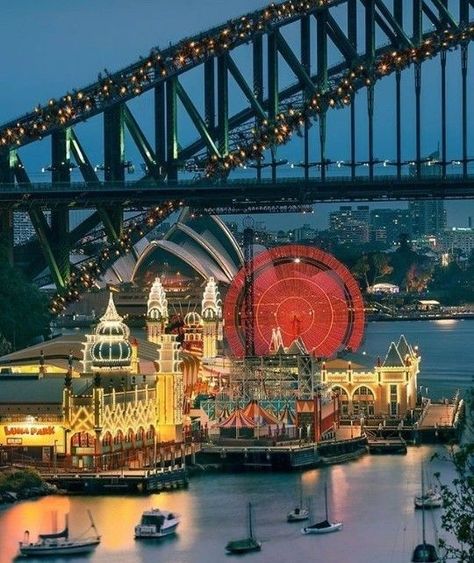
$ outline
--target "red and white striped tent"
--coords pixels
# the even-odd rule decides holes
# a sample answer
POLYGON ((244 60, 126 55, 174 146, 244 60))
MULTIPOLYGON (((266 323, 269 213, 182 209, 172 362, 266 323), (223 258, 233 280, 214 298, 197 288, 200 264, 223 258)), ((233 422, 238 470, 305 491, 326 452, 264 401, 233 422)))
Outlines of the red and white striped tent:
POLYGON ((243 414, 247 417, 251 419, 254 423, 262 426, 277 425, 279 424, 279 420, 272 414, 267 410, 260 405, 257 400, 251 400, 243 410, 243 414))
POLYGON ((232 412, 232 414, 225 420, 218 425, 220 429, 220 435, 223 437, 244 437, 246 438, 254 436, 255 423, 243 413, 242 409, 239 408, 232 412))

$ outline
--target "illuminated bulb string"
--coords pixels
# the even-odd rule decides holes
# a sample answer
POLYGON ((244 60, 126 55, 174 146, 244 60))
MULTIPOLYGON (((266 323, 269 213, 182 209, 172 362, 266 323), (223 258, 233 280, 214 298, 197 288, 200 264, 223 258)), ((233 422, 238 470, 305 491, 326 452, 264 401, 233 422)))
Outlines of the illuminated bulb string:
POLYGON ((81 293, 95 285, 97 281, 118 258, 130 252, 134 243, 141 238, 149 231, 184 204, 180 201, 169 201, 151 210, 143 221, 130 223, 117 242, 104 245, 97 256, 82 264, 76 271, 72 272, 65 287, 51 298, 49 307, 52 314, 56 315, 60 313, 71 303, 79 300, 81 293))
POLYGON ((0 146, 9 147, 19 146, 40 139, 55 129, 86 119, 93 113, 98 113, 105 107, 139 95, 158 81, 201 63, 210 57, 222 54, 249 40, 257 33, 263 33, 271 30, 272 26, 285 20, 306 15, 319 8, 329 7, 338 0, 289 0, 280 4, 272 4, 265 8, 229 22, 204 34, 183 40, 176 45, 162 51, 154 48, 149 55, 130 67, 112 74, 105 71, 105 76, 99 75, 99 81, 79 91, 69 92, 58 100, 50 99, 45 107, 39 105, 30 113, 16 121, 4 125, 0 130, 0 146))
POLYGON ((262 161, 264 151, 269 147, 286 144, 290 140, 292 133, 331 108, 340 108, 350 105, 354 93, 362 88, 372 86, 380 79, 396 71, 400 71, 438 55, 442 51, 456 49, 459 45, 466 44, 474 39, 474 23, 467 27, 459 31, 448 29, 443 32, 433 32, 427 36, 420 47, 386 52, 379 57, 371 64, 360 64, 343 73, 333 86, 325 92, 316 93, 310 100, 299 107, 289 106, 277 115, 274 121, 264 120, 260 126, 255 126, 245 140, 240 142, 235 149, 222 157, 214 155, 206 162, 205 173, 206 178, 218 178, 227 176, 231 170, 243 166, 249 161, 262 161))

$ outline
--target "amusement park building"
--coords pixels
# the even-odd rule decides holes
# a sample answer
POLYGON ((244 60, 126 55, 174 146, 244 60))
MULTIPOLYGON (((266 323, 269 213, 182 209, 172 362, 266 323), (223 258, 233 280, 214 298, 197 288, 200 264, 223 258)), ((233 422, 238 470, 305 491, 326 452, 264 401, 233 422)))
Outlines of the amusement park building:
MULTIPOLYGON (((63 337, 0 358, 0 449, 6 454, 21 455, 49 462, 57 456, 66 458, 73 466, 112 467, 126 464, 140 466, 150 462, 161 442, 182 442, 186 388, 191 388, 199 375, 199 360, 204 348, 215 352, 219 328, 218 294, 214 292, 215 302, 209 299, 209 286, 202 300, 206 305, 202 313, 216 308, 214 315, 208 313, 204 324, 197 312, 184 327, 184 334, 194 334, 193 342, 181 345, 176 334, 154 333, 150 341, 138 341, 130 335, 129 329, 117 313, 111 293, 107 309, 92 334, 81 337, 63 337)), ((151 295, 148 317, 151 323, 159 322, 154 308, 156 303, 151 295)))
POLYGON ((417 397, 417 380, 421 358, 416 347, 412 347, 402 335, 397 343, 392 342, 383 361, 379 358, 374 365, 367 356, 360 354, 345 354, 341 357, 322 362, 321 369, 321 380, 323 384, 329 385, 339 394, 339 402, 342 416, 369 416, 403 418, 416 407, 417 397))

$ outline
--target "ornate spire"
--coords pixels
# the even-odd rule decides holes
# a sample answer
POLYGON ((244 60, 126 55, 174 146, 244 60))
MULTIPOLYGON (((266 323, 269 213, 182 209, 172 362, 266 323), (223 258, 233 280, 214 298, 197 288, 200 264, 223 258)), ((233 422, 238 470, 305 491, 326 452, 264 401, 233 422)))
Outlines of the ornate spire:
POLYGON ((211 320, 220 319, 222 316, 222 302, 220 298, 220 295, 217 284, 214 278, 210 277, 204 291, 202 302, 202 316, 204 320, 211 320))
POLYGON ((100 319, 101 322, 114 321, 121 321, 124 319, 118 313, 115 306, 112 291, 109 294, 109 300, 107 308, 104 314, 100 319))
POLYGON ((168 302, 166 298, 166 294, 162 284, 160 278, 156 277, 154 282, 151 287, 149 297, 147 304, 147 314, 148 318, 157 320, 168 319, 168 302))

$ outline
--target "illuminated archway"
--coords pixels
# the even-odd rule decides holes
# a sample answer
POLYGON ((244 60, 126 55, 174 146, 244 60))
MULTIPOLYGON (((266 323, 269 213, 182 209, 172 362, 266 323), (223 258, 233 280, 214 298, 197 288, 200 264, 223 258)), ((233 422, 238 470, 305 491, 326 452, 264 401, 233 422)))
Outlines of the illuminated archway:
POLYGON ((375 394, 369 387, 365 386, 360 386, 354 390, 352 396, 352 409, 354 415, 369 416, 373 416, 375 413, 375 394))

